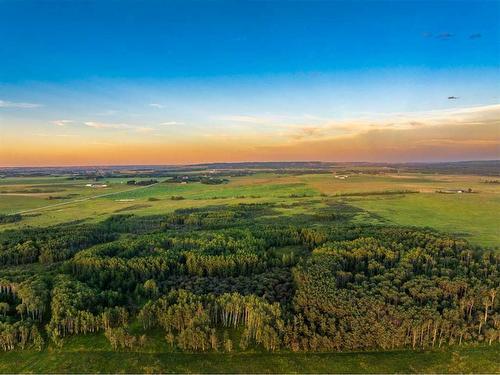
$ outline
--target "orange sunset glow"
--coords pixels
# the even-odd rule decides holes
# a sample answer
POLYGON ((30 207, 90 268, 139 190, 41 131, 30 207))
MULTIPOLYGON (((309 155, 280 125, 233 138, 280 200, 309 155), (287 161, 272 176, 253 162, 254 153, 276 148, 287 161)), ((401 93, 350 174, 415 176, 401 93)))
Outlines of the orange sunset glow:
POLYGON ((365 119, 337 121, 333 120, 317 122, 310 125, 302 124, 288 124, 275 128, 273 123, 253 118, 253 126, 243 131, 238 128, 227 130, 224 135, 206 128, 207 134, 182 137, 182 128, 173 135, 157 134, 158 130, 152 129, 138 132, 127 128, 97 128, 90 136, 84 132, 81 125, 73 123, 57 127, 57 133, 39 134, 19 134, 13 130, 2 133, 2 145, 0 157, 4 166, 83 165, 158 164, 178 164, 212 162, 301 160, 340 161, 378 161, 382 162, 472 159, 493 159, 499 154, 500 104, 478 107, 421 113, 388 115, 369 121, 365 119), (265 136, 259 135, 259 129, 270 127, 265 136))

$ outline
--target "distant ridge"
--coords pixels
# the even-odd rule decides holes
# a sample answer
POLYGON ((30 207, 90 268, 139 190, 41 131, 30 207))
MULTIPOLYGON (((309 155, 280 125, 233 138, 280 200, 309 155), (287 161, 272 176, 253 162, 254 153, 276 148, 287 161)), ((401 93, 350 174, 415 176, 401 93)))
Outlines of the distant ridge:
POLYGON ((12 176, 19 175, 42 176, 50 174, 75 174, 102 173, 107 174, 132 172, 136 173, 141 172, 145 175, 152 173, 178 173, 200 171, 213 169, 218 170, 304 170, 308 169, 325 170, 342 170, 373 169, 381 172, 411 172, 485 175, 500 176, 500 160, 471 160, 469 161, 445 162, 415 162, 393 163, 367 162, 333 162, 311 161, 263 162, 229 162, 176 165, 125 165, 103 166, 75 166, 53 167, 0 167, 0 175, 7 175, 12 176))

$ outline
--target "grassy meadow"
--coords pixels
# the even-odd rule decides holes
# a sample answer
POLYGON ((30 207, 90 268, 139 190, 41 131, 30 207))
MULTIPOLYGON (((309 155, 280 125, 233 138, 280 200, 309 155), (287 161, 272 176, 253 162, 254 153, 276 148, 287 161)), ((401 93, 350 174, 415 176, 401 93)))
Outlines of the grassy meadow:
POLYGON ((496 373, 500 372, 500 366, 497 360, 500 349, 499 344, 488 346, 484 345, 456 347, 439 350, 412 351, 408 350, 388 351, 332 353, 295 353, 284 351, 277 353, 250 350, 245 352, 225 353, 188 353, 169 351, 161 336, 153 338, 141 351, 113 351, 103 334, 71 337, 67 339, 62 350, 51 346, 40 352, 29 350, 0 353, 0 372, 5 373, 157 373, 181 373, 185 372, 198 373, 496 373))
POLYGON ((98 183, 107 184, 106 188, 86 187, 90 180, 69 180, 62 177, 26 178, 0 178, 0 214, 23 213, 22 222, 1 225, 0 230, 30 226, 47 226, 77 220, 93 222, 102 220, 113 214, 130 213, 139 215, 160 214, 182 208, 255 202, 270 202, 282 205, 281 214, 311 213, 333 202, 343 201, 365 211, 356 217, 356 222, 376 222, 432 228, 466 238, 474 244, 496 247, 500 242, 500 187, 496 184, 483 183, 488 177, 469 175, 451 175, 414 173, 398 174, 353 174, 344 179, 337 178, 332 174, 279 174, 268 172, 239 177, 230 177, 228 184, 208 185, 194 182, 185 184, 160 182, 154 185, 145 187, 128 186, 125 178, 108 178, 98 183), (474 193, 436 193, 440 190, 469 189, 474 193), (183 198, 176 201, 172 197, 183 198))

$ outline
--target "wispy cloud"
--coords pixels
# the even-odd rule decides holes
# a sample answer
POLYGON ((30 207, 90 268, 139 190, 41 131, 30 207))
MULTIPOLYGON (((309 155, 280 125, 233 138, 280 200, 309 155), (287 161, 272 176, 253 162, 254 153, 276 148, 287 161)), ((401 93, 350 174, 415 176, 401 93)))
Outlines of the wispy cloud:
POLYGON ((500 143, 498 140, 490 139, 455 139, 445 137, 441 138, 432 138, 420 140, 416 140, 414 143, 417 145, 435 146, 446 145, 467 145, 480 146, 484 145, 486 146, 493 145, 497 145, 500 143))
POLYGON ((312 137, 323 134, 324 133, 324 129, 320 127, 305 126, 295 131, 291 134, 291 138, 298 140, 312 137))
POLYGON ((92 141, 94 142, 89 143, 93 145, 104 146, 113 146, 117 145, 114 143, 106 142, 96 141, 92 141))
POLYGON ((223 115, 212 117, 212 120, 237 123, 254 124, 259 124, 279 126, 284 126, 295 123, 309 123, 313 122, 315 123, 327 121, 327 118, 305 113, 306 114, 292 115, 275 114, 253 115, 239 114, 223 115))
POLYGON ((290 125, 287 134, 288 139, 295 141, 301 141, 307 139, 312 140, 316 140, 334 137, 353 136, 377 130, 411 130, 438 127, 451 124, 458 125, 488 124, 495 122, 499 124, 498 118, 500 118, 500 104, 486 106, 459 108, 444 110, 410 113, 369 114, 365 117, 342 120, 337 120, 333 119, 320 124, 308 125, 290 125))
POLYGON ((166 126, 181 125, 185 124, 183 122, 173 121, 166 121, 168 122, 163 122, 158 125, 166 126))
POLYGON ((84 122, 85 125, 92 128, 97 129, 130 129, 131 127, 130 125, 126 124, 106 123, 90 121, 86 122, 84 122))
POLYGON ((72 123, 74 122, 71 120, 53 120, 52 123, 53 124, 57 126, 58 126, 62 127, 72 123))
POLYGON ((261 124, 270 123, 276 121, 276 118, 268 117, 255 116, 243 115, 226 115, 222 116, 219 116, 214 119, 221 121, 236 122, 248 123, 261 124))
POLYGON ((443 33, 439 33, 436 37, 436 38, 444 40, 449 39, 455 36, 453 35, 455 34, 448 32, 441 32, 443 33))
POLYGON ((435 34, 436 33, 428 32, 423 32, 422 35, 425 38, 434 38, 438 39, 445 40, 452 38, 456 35, 450 32, 443 32, 435 34))
POLYGON ((144 133, 150 132, 156 129, 151 127, 141 126, 136 126, 124 123, 109 123, 90 121, 84 122, 84 124, 88 127, 101 130, 129 130, 144 133))
MULTIPOLYGON (((450 32, 443 32, 435 34, 431 32, 423 32, 422 35, 425 38, 433 38, 443 40, 447 40, 455 37, 455 34, 454 34, 450 32)), ((482 38, 482 34, 480 33, 471 33, 473 34, 469 34, 468 38, 473 40, 482 38)))
POLYGON ((164 105, 157 103, 150 103, 149 106, 151 107, 160 109, 165 108, 165 105, 164 105))
POLYGON ((15 102, 0 100, 0 108, 9 108, 24 109, 28 109, 40 107, 43 105, 34 103, 19 102, 15 102))
POLYGON ((305 158, 321 160, 374 160, 383 161, 438 160, 487 159, 497 157, 500 144, 498 133, 500 122, 500 105, 474 107, 404 114, 387 114, 370 120, 360 119, 353 119, 346 121, 332 121, 318 127, 310 126, 291 130, 284 142, 280 141, 270 145, 258 146, 260 157, 269 159, 273 157, 286 158, 305 158))
POLYGON ((96 115, 101 116, 111 116, 118 113, 118 111, 116 110, 109 109, 111 110, 107 110, 100 112, 96 113, 96 115))
MULTIPOLYGON (((140 132, 148 132, 154 128, 158 130, 158 123, 150 128, 146 125, 115 123, 102 123, 95 120, 81 124, 93 129, 124 129, 115 131, 131 132, 131 137, 120 137, 102 130, 95 130, 91 138, 81 135, 85 142, 80 142, 70 134, 37 134, 47 145, 47 155, 51 154, 58 143, 65 150, 83 155, 93 162, 97 156, 108 162, 115 161, 170 162, 182 163, 212 160, 285 160, 392 161, 491 159, 497 158, 500 145, 498 134, 500 123, 500 104, 496 105, 469 107, 417 112, 393 113, 366 113, 349 119, 335 118, 318 121, 316 116, 310 116, 310 121, 289 123, 283 122, 280 127, 242 127, 224 126, 206 127, 191 138, 167 137, 154 131, 143 136, 140 132), (88 152, 88 144, 94 144, 99 153, 88 152)), ((15 149, 15 142, 11 142, 0 149, 0 155, 8 155, 9 149, 15 149)), ((41 158, 38 150, 32 149, 30 156, 35 162, 41 158)), ((71 126, 71 130, 79 130, 77 126, 71 126)), ((301 115, 295 118, 305 120, 301 115)))
POLYGON ((40 137, 58 137, 62 138, 73 137, 78 137, 78 135, 74 134, 58 134, 40 133, 34 133, 33 136, 40 137))
POLYGON ((133 131, 134 129, 135 131, 144 133, 153 131, 154 130, 156 129, 149 127, 133 127, 133 131))

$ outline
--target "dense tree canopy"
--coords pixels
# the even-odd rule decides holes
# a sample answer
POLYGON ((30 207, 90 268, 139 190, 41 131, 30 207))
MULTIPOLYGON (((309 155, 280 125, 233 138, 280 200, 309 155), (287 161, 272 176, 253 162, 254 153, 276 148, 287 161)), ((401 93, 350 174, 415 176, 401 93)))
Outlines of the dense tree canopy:
POLYGON ((476 342, 500 341, 500 303, 497 295, 500 283, 500 258, 497 252, 473 247, 465 241, 430 231, 390 226, 364 226, 348 224, 357 209, 342 203, 330 207, 314 216, 299 215, 276 219, 276 207, 269 205, 214 206, 202 209, 179 210, 171 214, 145 217, 118 215, 96 224, 72 223, 48 228, 13 230, 0 233, 0 345, 3 350, 44 347, 44 336, 61 346, 68 335, 102 332, 114 349, 126 350, 144 344, 152 331, 162 330, 166 344, 187 351, 229 351, 257 347, 272 351, 285 348, 295 351, 344 350, 436 347, 476 342), (139 322, 142 333, 132 333, 129 324, 139 322))

